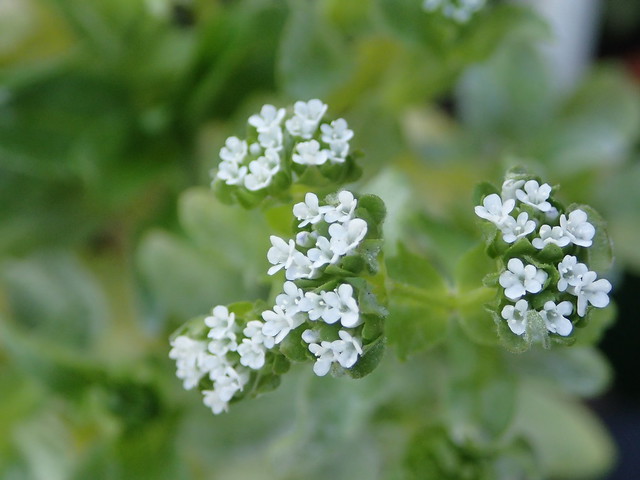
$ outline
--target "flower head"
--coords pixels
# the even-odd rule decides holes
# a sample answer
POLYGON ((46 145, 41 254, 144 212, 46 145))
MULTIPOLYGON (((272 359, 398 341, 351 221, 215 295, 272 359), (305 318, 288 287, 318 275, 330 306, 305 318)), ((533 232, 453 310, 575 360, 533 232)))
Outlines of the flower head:
POLYGON ((294 257, 297 252, 294 240, 289 240, 287 244, 282 238, 272 235, 270 239, 272 246, 268 251, 267 256, 268 261, 274 266, 270 267, 267 273, 273 275, 282 268, 289 269, 294 261, 294 257))
POLYGON ((609 303, 609 299, 608 294, 612 287, 609 281, 605 279, 596 280, 597 275, 594 271, 589 271, 582 276, 580 283, 573 288, 572 293, 577 296, 577 314, 582 317, 586 315, 586 309, 589 303, 598 308, 605 308, 609 303))
POLYGON ((508 261, 507 270, 500 275, 499 280, 500 285, 505 289, 505 296, 512 300, 517 300, 528 292, 533 293, 537 293, 541 291, 548 275, 544 270, 538 269, 532 265, 524 265, 520 259, 513 258, 508 261))
POLYGON ((539 238, 533 238, 532 244, 534 247, 541 250, 548 244, 555 244, 561 247, 565 247, 570 243, 570 239, 566 236, 564 231, 561 227, 557 226, 552 227, 548 225, 541 225, 539 232, 539 238))
POLYGON ((313 193, 310 192, 305 195, 305 201, 295 204, 293 208, 293 213, 297 219, 301 221, 298 226, 303 227, 309 224, 315 224, 323 220, 323 215, 332 208, 328 206, 319 206, 319 201, 317 196, 313 193))
POLYGON ((572 303, 568 301, 561 302, 557 305, 552 301, 547 301, 544 305, 544 309, 539 312, 545 323, 549 332, 558 334, 562 336, 568 336, 571 332, 573 328, 571 321, 565 317, 572 313, 573 309, 572 303))
POLYGON ((475 211, 476 215, 493 223, 499 227, 504 223, 507 218, 512 218, 508 216, 515 206, 515 200, 511 199, 506 200, 503 202, 499 195, 495 194, 490 194, 484 198, 482 206, 476 206, 475 211))
POLYGON ((367 224, 365 220, 359 218, 355 218, 344 223, 345 224, 334 223, 330 225, 329 230, 331 246, 332 250, 339 255, 346 255, 357 247, 367 234, 367 224))
POLYGON ((358 304, 353 296, 353 287, 349 284, 345 284, 340 285, 337 289, 332 292, 327 292, 323 298, 328 308, 323 318, 328 323, 334 323, 339 320, 343 326, 350 328, 356 327, 364 322, 360 317, 358 304))
POLYGON ((258 132, 264 132, 270 130, 275 126, 279 126, 283 119, 286 112, 284 108, 278 109, 272 105, 266 104, 261 109, 260 113, 252 115, 248 120, 249 124, 255 127, 258 132))
POLYGON ((562 261, 558 265, 558 271, 560 275, 560 278, 558 282, 557 287, 560 292, 563 292, 569 288, 575 287, 581 283, 583 275, 588 272, 588 268, 584 263, 579 263, 577 257, 568 255, 566 255, 562 261))
POLYGON ((566 236, 570 239, 573 244, 584 247, 588 247, 592 245, 592 240, 595 234, 595 229, 593 225, 587 221, 587 214, 582 210, 577 210, 570 212, 568 218, 563 214, 560 217, 560 224, 566 236))
POLYGON ((302 165, 323 165, 328 159, 328 154, 326 150, 322 150, 319 143, 315 140, 310 140, 306 142, 301 142, 296 145, 292 158, 293 162, 302 165))
POLYGON ((338 194, 338 204, 334 207, 328 207, 323 219, 328 223, 338 222, 343 223, 349 221, 354 217, 354 213, 358 203, 353 194, 345 189, 338 194))
POLYGON ((234 136, 228 137, 225 142, 225 146, 221 148, 220 153, 220 157, 223 161, 232 163, 239 164, 243 161, 247 153, 247 145, 246 141, 240 139, 234 136))
POLYGON ((294 104, 294 116, 285 122, 285 126, 291 135, 308 139, 312 137, 316 130, 323 116, 327 109, 327 105, 317 99, 313 99, 307 102, 299 101, 294 104))
POLYGON ((500 227, 503 234, 503 240, 507 243, 513 243, 517 240, 526 236, 535 230, 536 224, 535 220, 529 220, 527 212, 521 212, 515 220, 512 216, 507 216, 502 223, 500 227))
POLYGON ((265 321, 262 331, 263 335, 274 337, 275 344, 279 344, 291 330, 295 329, 303 323, 303 318, 295 315, 291 315, 279 306, 277 305, 271 310, 263 311, 262 316, 265 321))
POLYGON ((551 211, 552 205, 547 201, 550 195, 552 189, 550 185, 546 184, 539 185, 536 180, 528 180, 524 185, 522 189, 517 189, 515 192, 517 199, 523 203, 531 206, 543 212, 551 211))
POLYGON ((519 335, 523 335, 526 330, 527 320, 528 302, 523 299, 516 301, 515 305, 507 305, 502 309, 501 315, 507 322, 509 327, 514 334, 519 335))

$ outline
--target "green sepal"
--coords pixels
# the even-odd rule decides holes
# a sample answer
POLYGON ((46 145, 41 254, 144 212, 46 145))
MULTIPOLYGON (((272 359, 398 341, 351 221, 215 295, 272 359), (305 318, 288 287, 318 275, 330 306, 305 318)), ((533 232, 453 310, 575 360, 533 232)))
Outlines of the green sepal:
POLYGON ((472 198, 475 205, 479 206, 483 205, 483 201, 485 197, 492 194, 496 194, 500 195, 501 191, 492 184, 488 182, 483 182, 475 186, 472 194, 472 198))
POLYGON ((286 356, 282 355, 275 355, 272 365, 272 372, 276 375, 282 375, 288 372, 291 366, 291 363, 286 356))
POLYGON ((505 250, 504 249, 503 255, 506 264, 510 258, 521 258, 525 256, 529 256, 536 255, 538 251, 531 243, 527 238, 520 238, 512 245, 505 250))
POLYGON ((282 341, 279 345, 279 350, 286 358, 292 362, 305 362, 308 358, 308 348, 306 343, 302 340, 301 335, 309 326, 305 323, 292 331, 282 340, 282 341))
POLYGON ((201 315, 191 319, 183 324, 170 335, 170 340, 173 341, 176 337, 184 335, 197 340, 203 340, 207 339, 209 329, 204 322, 206 315, 201 315))
POLYGON ((545 349, 550 348, 549 334, 544 320, 540 314, 535 310, 527 310, 526 319, 526 328, 525 337, 530 344, 539 340, 545 349))
POLYGON ((364 318, 364 322, 361 333, 364 345, 368 344, 372 342, 381 336, 384 330, 384 321, 382 317, 376 315, 364 314, 360 314, 364 318))
POLYGON ((367 234, 367 238, 382 238, 382 233, 381 228, 387 213, 386 205, 380 197, 370 194, 362 195, 358 200, 358 204, 355 213, 357 217, 365 219, 367 222, 368 226, 372 231, 367 234))
POLYGON ((234 313, 238 319, 238 317, 247 319, 255 313, 256 303, 252 302, 244 301, 229 304, 227 307, 230 313, 234 313))
POLYGON ((385 348, 385 339, 382 335, 379 339, 363 347, 363 353, 354 366, 348 369, 345 369, 346 374, 355 379, 361 378, 372 372, 378 365, 384 356, 385 348))
POLYGON ((359 244, 358 250, 364 261, 369 274, 374 275, 379 271, 379 264, 378 259, 384 245, 384 241, 380 239, 366 239, 359 244))
POLYGON ((541 250, 535 255, 537 259, 544 263, 557 265, 563 259, 566 254, 561 247, 553 243, 549 243, 541 250))

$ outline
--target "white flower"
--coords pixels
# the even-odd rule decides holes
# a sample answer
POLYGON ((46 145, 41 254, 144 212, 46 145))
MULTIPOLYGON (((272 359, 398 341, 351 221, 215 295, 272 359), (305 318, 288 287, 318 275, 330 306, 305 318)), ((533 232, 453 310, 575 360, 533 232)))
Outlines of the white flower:
POLYGON ((208 353, 200 358, 200 365, 202 370, 208 373, 210 379, 215 381, 216 379, 225 375, 228 369, 232 366, 229 359, 224 355, 213 355, 208 353))
POLYGON ((264 166, 264 168, 268 170, 271 175, 275 175, 280 169, 280 157, 277 151, 271 148, 267 148, 264 153, 265 154, 254 161, 259 162, 264 166))
POLYGON ((543 212, 548 212, 553 207, 547 200, 549 197, 552 189, 550 185, 546 184, 539 185, 536 180, 529 180, 524 185, 523 189, 517 189, 515 193, 518 200, 543 212))
POLYGON ((294 116, 285 122, 285 126, 291 135, 309 139, 313 136, 328 106, 317 99, 313 99, 308 102, 299 101, 294 104, 294 116))
MULTIPOLYGON (((258 320, 249 321, 243 331, 243 333, 251 342, 263 345, 267 349, 273 348, 275 343, 273 337, 264 335, 263 332, 264 323, 258 320)), ((240 347, 238 347, 238 352, 240 352, 240 347)))
POLYGON ((315 232, 302 231, 298 233, 297 232, 295 240, 296 244, 304 248, 309 248, 313 247, 316 243, 319 233, 315 232))
POLYGON ((516 199, 516 190, 521 189, 524 184, 525 184, 525 180, 506 179, 503 183, 502 187, 501 196, 503 200, 516 199))
POLYGON ((328 211, 333 207, 327 206, 319 206, 319 202, 318 198, 314 193, 308 192, 305 196, 305 201, 295 204, 293 208, 293 213, 297 219, 302 221, 297 225, 301 228, 309 224, 315 224, 322 221, 324 213, 328 211))
POLYGON ((260 114, 255 114, 249 117, 248 123, 254 127, 255 127, 258 132, 263 132, 269 130, 275 126, 279 126, 286 113, 285 109, 283 108, 278 109, 272 105, 266 104, 261 109, 260 114))
POLYGON ((347 122, 344 119, 340 118, 328 124, 322 124, 320 127, 322 133, 321 140, 327 144, 331 145, 335 142, 341 143, 345 143, 353 138, 354 132, 348 128, 347 122))
POLYGON ((204 321, 205 325, 209 327, 208 337, 215 339, 222 339, 230 332, 235 332, 235 314, 229 311, 227 307, 223 305, 218 305, 212 309, 212 315, 205 318, 204 321))
POLYGON ((573 244, 584 247, 588 247, 592 245, 592 240, 595 234, 595 227, 587 221, 587 214, 583 211, 578 209, 569 213, 568 220, 563 213, 560 217, 560 224, 566 236, 570 239, 573 244))
POLYGON ((296 145, 292 157, 293 162, 303 165, 322 165, 328 160, 328 152, 320 149, 320 144, 315 140, 311 140, 306 142, 301 142, 296 145))
POLYGON ((353 194, 350 191, 344 190, 338 193, 338 205, 334 207, 329 207, 324 216, 325 222, 330 223, 338 222, 343 223, 352 219, 358 203, 353 194))
POLYGON ((284 293, 279 294, 276 298, 276 305, 280 307, 290 315, 294 315, 302 310, 300 305, 301 301, 304 297, 304 293, 302 289, 298 288, 292 281, 286 281, 283 286, 284 293))
POLYGON ((282 149, 283 141, 283 133, 281 128, 278 125, 270 127, 270 128, 259 133, 258 137, 258 141, 261 147, 265 149, 272 149, 278 151, 282 149))
POLYGON ((320 336, 318 332, 314 330, 310 329, 308 329, 303 332, 301 336, 302 340, 309 344, 312 343, 316 343, 320 340, 320 336))
POLYGON ((290 315, 281 308, 279 305, 274 306, 273 311, 269 310, 263 312, 262 316, 265 321, 262 331, 264 335, 274 337, 275 344, 279 344, 288 334, 292 330, 298 327, 304 322, 304 318, 294 315, 290 315))
POLYGON ((320 268, 325 265, 337 263, 340 258, 340 255, 334 251, 330 242, 326 237, 320 236, 317 239, 315 247, 310 249, 307 253, 308 258, 313 264, 313 268, 320 268))
POLYGON ((219 338, 215 338, 211 340, 208 344, 208 351, 215 355, 222 356, 226 355, 229 351, 236 351, 237 347, 237 341, 236 334, 232 331, 227 331, 224 335, 219 338))
POLYGON ((219 165, 218 170, 216 174, 217 178, 221 179, 228 185, 237 185, 242 184, 247 173, 247 167, 234 162, 223 161, 219 165))
POLYGON ((527 320, 528 302, 523 299, 516 301, 515 305, 507 305, 502 309, 501 315, 503 319, 507 320, 508 325, 512 332, 517 335, 521 335, 525 333, 526 329, 527 320))
POLYGON ((549 332, 558 334, 562 336, 567 336, 571 333, 573 326, 570 320, 565 317, 572 313, 573 309, 572 303, 568 301, 563 301, 557 305, 552 301, 547 301, 544 305, 544 309, 539 312, 545 323, 549 332))
POLYGON ((560 247, 566 247, 570 242, 569 238, 561 227, 557 226, 552 227, 548 225, 541 225, 539 232, 539 238, 533 239, 532 244, 536 249, 543 249, 547 245, 551 243, 558 245, 560 247))
POLYGON ((264 366, 265 362, 265 348, 263 344, 257 341, 253 341, 252 339, 245 338, 239 346, 238 345, 237 351, 240 356, 240 364, 255 370, 258 370, 264 366))
POLYGON ((295 243, 292 239, 286 242, 281 238, 273 235, 270 238, 272 246, 267 253, 267 259, 273 266, 268 269, 268 275, 273 275, 281 269, 283 268, 288 269, 293 264, 294 256, 297 252, 295 243))
POLYGON ((317 278, 319 271, 313 267, 313 264, 309 258, 299 251, 294 251, 293 260, 290 266, 286 269, 285 276, 286 279, 291 281, 303 278, 312 279, 317 278))
POLYGON ((476 215, 493 223, 497 226, 500 227, 505 220, 509 217, 509 213, 515 208, 515 200, 511 199, 505 200, 504 203, 499 195, 495 194, 490 194, 483 199, 483 206, 477 206, 474 208, 476 215))
POLYGON ((219 393, 215 390, 203 390, 203 402, 207 407, 211 408, 212 412, 217 415, 218 414, 228 411, 228 402, 221 399, 219 393))
POLYGON ((246 141, 240 139, 234 136, 233 136, 226 139, 225 146, 221 148, 219 155, 222 160, 227 162, 239 164, 243 161, 247 153, 247 145, 246 141))
POLYGON ((332 251, 340 255, 346 255, 357 247, 366 235, 367 231, 367 224, 365 220, 358 218, 354 218, 342 224, 334 223, 329 226, 330 241, 332 251))
POLYGON ((226 369, 225 374, 216 378, 214 382, 214 388, 218 395, 220 400, 225 401, 229 401, 235 394, 237 392, 243 389, 248 380, 248 376, 246 372, 242 370, 230 367, 226 369))
POLYGON ((258 159, 251 162, 248 166, 250 173, 245 176, 244 180, 244 184, 247 189, 251 191, 256 191, 264 188, 270 185, 273 175, 267 163, 258 159))
POLYGON ((262 153, 263 149, 261 145, 257 142, 253 142, 249 147, 249 151, 252 155, 257 157, 258 156, 262 153))
POLYGON ((585 316, 587 306, 589 303, 595 307, 599 308, 603 308, 607 306, 609 302, 608 294, 612 287, 609 281, 605 279, 596 280, 597 274, 591 270, 581 276, 581 281, 574 287, 572 293, 577 296, 577 314, 582 317, 585 316))
POLYGON ((325 297, 328 292, 323 291, 319 294, 312 292, 305 292, 304 305, 305 309, 308 313, 308 316, 311 321, 315 321, 325 316, 330 308, 325 301, 325 297))
POLYGON ((332 292, 327 292, 323 299, 326 304, 329 308, 325 312, 322 317, 325 322, 332 324, 339 320, 344 327, 351 328, 356 327, 364 322, 360 317, 358 304, 353 296, 353 287, 349 284, 341 284, 337 289, 332 292))
POLYGON ((512 216, 507 216, 502 223, 500 227, 503 234, 503 240, 507 243, 512 243, 521 238, 525 237, 535 230, 536 224, 535 220, 529 220, 527 212, 521 212, 515 220, 512 216))
POLYGON ((524 265, 520 259, 512 258, 507 265, 508 270, 502 273, 499 278, 499 283, 505 290, 505 296, 512 300, 518 299, 527 292, 534 293, 540 292, 548 276, 544 270, 538 269, 532 265, 524 265))
POLYGON ((557 286, 558 289, 561 293, 569 288, 571 290, 582 282, 582 276, 588 272, 588 267, 582 263, 578 263, 577 257, 568 255, 566 255, 562 261, 558 265, 558 269, 560 276, 557 286))
POLYGON ((335 353, 332 347, 332 343, 327 341, 322 341, 321 344, 311 343, 308 348, 311 353, 317 357, 316 361, 313 368, 314 373, 318 376, 324 376, 329 372, 331 365, 336 359, 335 353))
POLYGON ((341 330, 339 332, 340 340, 337 340, 331 343, 331 347, 338 363, 344 368, 351 368, 356 362, 358 358, 363 352, 360 341, 358 338, 351 336, 347 331, 341 330))
POLYGON ((175 375, 183 381, 184 388, 188 390, 196 386, 205 372, 202 368, 202 357, 206 355, 207 342, 195 340, 183 335, 177 337, 170 342, 172 348, 169 353, 170 358, 176 360, 177 371, 175 375))
POLYGON ((332 163, 344 163, 349 152, 349 144, 345 142, 333 142, 328 149, 323 149, 322 152, 326 153, 328 160, 332 163))

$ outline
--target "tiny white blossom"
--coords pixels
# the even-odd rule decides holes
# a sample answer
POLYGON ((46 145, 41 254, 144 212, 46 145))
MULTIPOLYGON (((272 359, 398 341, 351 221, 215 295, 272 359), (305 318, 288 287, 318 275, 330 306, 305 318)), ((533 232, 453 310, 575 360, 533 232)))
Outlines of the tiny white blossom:
POLYGON ((536 249, 543 249, 547 245, 551 243, 558 245, 560 247, 566 247, 570 242, 569 238, 561 227, 557 226, 552 227, 548 225, 541 225, 539 232, 539 238, 533 239, 532 244, 536 249))
POLYGON ((283 119, 286 112, 284 108, 278 109, 272 105, 266 104, 261 109, 260 114, 255 114, 249 117, 248 123, 254 127, 255 127, 258 132, 263 132, 269 130, 275 126, 279 126, 283 119))
POLYGON ((237 392, 242 390, 248 379, 247 373, 240 368, 236 369, 230 367, 225 371, 224 375, 219 376, 214 382, 214 389, 222 401, 229 401, 237 392))
POLYGON ((237 351, 240 356, 240 364, 255 370, 261 369, 265 363, 265 348, 262 343, 245 338, 239 346, 238 345, 237 351))
POLYGON ((224 376, 229 368, 232 367, 230 360, 228 359, 226 355, 215 355, 207 353, 200 358, 199 364, 202 370, 208 373, 209 378, 214 381, 218 378, 224 376))
POLYGON ((507 265, 507 270, 500 275, 499 280, 500 285, 505 289, 505 296, 512 300, 517 300, 528 292, 533 293, 537 293, 541 291, 544 283, 549 275, 544 270, 538 269, 533 265, 524 265, 520 259, 512 258, 507 265))
POLYGON ((320 145, 316 140, 310 140, 306 142, 301 142, 296 145, 292 157, 292 162, 303 165, 323 165, 328 159, 328 154, 326 150, 321 150, 320 145))
POLYGON ((341 255, 334 251, 330 242, 326 237, 320 236, 317 239, 315 247, 310 249, 307 253, 308 258, 312 262, 313 268, 320 268, 325 265, 337 263, 341 255))
POLYGON ((521 212, 515 220, 512 216, 507 216, 500 226, 503 236, 503 240, 507 243, 513 243, 517 240, 526 236, 535 230, 536 224, 535 220, 529 220, 527 212, 521 212))
POLYGON ((257 157, 258 156, 262 154, 263 149, 259 142, 253 142, 249 147, 249 151, 252 155, 257 157))
POLYGON ((329 228, 331 250, 339 255, 346 255, 357 247, 367 234, 367 224, 365 220, 358 218, 354 218, 342 224, 336 223, 331 224, 329 228))
POLYGON ((583 275, 588 272, 588 268, 584 263, 579 263, 577 257, 568 255, 566 255, 562 261, 558 265, 558 269, 560 276, 557 286, 558 289, 561 293, 569 288, 570 290, 581 283, 583 275))
POLYGON ((591 270, 581 276, 581 281, 574 287, 572 293, 577 296, 577 314, 582 317, 586 315, 586 309, 589 303, 597 308, 605 308, 609 303, 609 299, 608 294, 612 287, 609 281, 605 279, 596 280, 597 274, 591 270))
POLYGON ((239 185, 244 183, 244 180, 248 170, 246 166, 243 166, 238 163, 232 162, 224 161, 219 164, 217 173, 216 174, 217 178, 221 179, 228 185, 239 185))
MULTIPOLYGON (((243 334, 251 341, 262 345, 268 349, 273 348, 275 343, 273 337, 264 335, 263 331, 264 323, 258 320, 249 321, 243 331, 243 334)), ((238 347, 238 352, 240 351, 240 347, 238 347)))
POLYGON ((348 128, 346 120, 340 118, 328 124, 322 124, 320 127, 322 134, 321 138, 323 142, 330 145, 335 142, 341 143, 345 143, 353 138, 354 132, 348 128))
POLYGON ((509 214, 515 207, 515 199, 508 199, 503 202, 499 195, 495 194, 490 194, 484 198, 482 206, 476 206, 474 210, 477 216, 493 223, 497 226, 500 227, 509 216, 509 214))
POLYGON ((514 334, 519 335, 524 334, 526 330, 527 320, 528 302, 523 299, 516 301, 515 305, 506 305, 503 309, 501 313, 502 318, 506 320, 510 329, 514 334))
POLYGON ((291 264, 286 270, 285 274, 285 278, 291 281, 303 278, 312 279, 318 276, 319 272, 313 265, 312 261, 305 255, 298 251, 294 251, 293 258, 291 264))
POLYGON ((227 307, 223 305, 218 305, 212 309, 212 315, 205 318, 204 321, 205 325, 209 327, 208 338, 220 339, 226 336, 230 332, 234 332, 235 322, 235 314, 229 311, 227 307))
POLYGON ((592 240, 595 234, 595 229, 593 225, 587 221, 587 214, 582 210, 577 210, 570 212, 567 219, 564 214, 560 216, 560 224, 566 236, 570 239, 573 244, 584 247, 588 247, 592 245, 592 240))
POLYGON ((222 356, 226 355, 229 351, 235 351, 237 348, 237 338, 235 332, 231 331, 227 331, 224 335, 218 338, 213 338, 208 344, 208 349, 212 354, 222 356))
POLYGON ((552 189, 551 186, 545 183, 541 185, 535 180, 529 180, 524 185, 522 189, 517 189, 515 193, 518 200, 525 204, 529 205, 543 212, 548 212, 553 207, 547 200, 549 197, 552 189))
POLYGON ((328 292, 323 291, 319 294, 312 292, 305 292, 305 306, 308 313, 309 320, 314 321, 324 317, 327 313, 330 307, 325 301, 325 297, 328 292))
POLYGON ((212 410, 215 415, 228 411, 228 402, 224 401, 220 398, 220 394, 215 390, 203 390, 203 403, 212 410))
POLYGON ((290 315, 279 306, 277 305, 271 310, 263 311, 262 316, 265 321, 265 323, 262 330, 264 335, 274 337, 275 344, 279 344, 288 334, 292 330, 298 327, 304 322, 304 318, 302 316, 290 315))
POLYGON ((570 320, 566 317, 572 313, 573 309, 572 303, 568 301, 561 302, 557 305, 552 301, 547 301, 544 305, 544 309, 539 312, 545 323, 549 332, 558 334, 562 336, 567 336, 571 333, 573 326, 570 320))
POLYGON ((295 241, 298 246, 305 248, 309 248, 313 247, 316 243, 318 236, 317 232, 300 231, 296 235, 295 241))
POLYGON ((318 332, 314 330, 310 329, 306 329, 302 334, 301 337, 303 341, 309 344, 312 343, 316 343, 320 340, 320 336, 318 332))
POLYGON ((248 167, 250 172, 244 178, 244 184, 247 189, 251 191, 255 191, 260 190, 270 185, 273 175, 269 166, 269 165, 263 162, 258 159, 251 162, 248 167))
POLYGON ((356 362, 358 358, 363 352, 359 338, 354 337, 346 331, 340 329, 339 333, 340 339, 331 343, 331 347, 334 352, 336 361, 344 368, 351 368, 356 362))
POLYGON ((234 136, 228 137, 225 142, 225 146, 221 148, 220 153, 220 158, 224 161, 237 164, 241 163, 244 159, 247 153, 247 145, 246 141, 240 139, 234 136))
POLYGON ((325 222, 330 223, 338 222, 343 223, 349 221, 354 217, 354 213, 358 203, 353 194, 350 191, 344 190, 338 193, 338 205, 328 208, 324 216, 325 222))
POLYGON ((254 161, 259 162, 269 171, 270 175, 275 175, 280 169, 280 156, 277 151, 271 148, 267 148, 264 153, 265 154, 254 161))
POLYGON ((324 376, 329 372, 331 365, 336 359, 335 353, 332 347, 332 343, 327 341, 322 341, 321 344, 313 343, 309 344, 309 351, 318 358, 317 359, 313 368, 314 373, 318 376, 324 376))
POLYGON ((284 292, 278 295, 275 300, 276 305, 280 307, 290 315, 294 315, 302 310, 301 309, 300 303, 304 296, 303 290, 299 288, 292 281, 286 281, 283 286, 284 292))
POLYGON ((282 238, 272 235, 270 239, 272 246, 267 253, 267 259, 273 266, 268 269, 268 275, 273 275, 281 269, 283 268, 288 269, 293 263, 295 254, 297 252, 295 243, 292 239, 286 242, 282 238))
POLYGON ((505 201, 511 199, 516 200, 516 190, 521 189, 524 184, 525 184, 525 180, 519 179, 521 180, 508 179, 503 182, 501 194, 501 198, 505 201))
POLYGON ((359 308, 355 298, 353 296, 354 290, 350 284, 341 284, 337 289, 332 292, 327 292, 324 298, 325 304, 329 307, 322 317, 327 323, 332 324, 339 320, 344 327, 351 328, 355 327, 363 323, 359 313, 359 308))
POLYGON ((283 133, 281 128, 278 125, 270 127, 270 128, 259 133, 258 137, 258 141, 261 147, 265 149, 272 149, 276 151, 281 151, 283 144, 283 133))
POLYGON ((293 213, 296 218, 301 221, 298 226, 301 228, 309 224, 315 224, 321 221, 325 213, 333 208, 329 206, 320 206, 318 197, 313 192, 308 192, 305 196, 305 201, 298 203, 293 206, 293 213))
POLYGON ((344 163, 349 152, 349 144, 346 142, 333 142, 329 149, 325 149, 321 150, 326 154, 328 160, 332 163, 344 163))
POLYGON ((170 358, 176 360, 176 364, 177 370, 176 374, 183 382, 184 389, 188 390, 196 386, 205 373, 202 368, 202 357, 206 355, 207 342, 195 340, 183 335, 177 337, 170 342, 172 348, 169 353, 170 358))
POLYGON ((317 99, 313 99, 307 102, 299 101, 294 104, 294 116, 285 122, 285 126, 291 135, 309 139, 313 136, 323 116, 327 109, 327 105, 317 99))

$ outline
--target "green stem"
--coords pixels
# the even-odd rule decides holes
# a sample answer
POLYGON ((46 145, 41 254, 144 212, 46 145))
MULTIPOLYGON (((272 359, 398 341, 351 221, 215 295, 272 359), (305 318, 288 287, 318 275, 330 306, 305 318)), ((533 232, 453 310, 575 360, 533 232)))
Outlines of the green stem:
POLYGON ((431 305, 432 306, 449 310, 455 310, 458 304, 457 296, 454 293, 445 291, 441 292, 434 292, 426 290, 422 288, 402 283, 392 283, 388 289, 390 296, 399 293, 408 298, 431 305))

